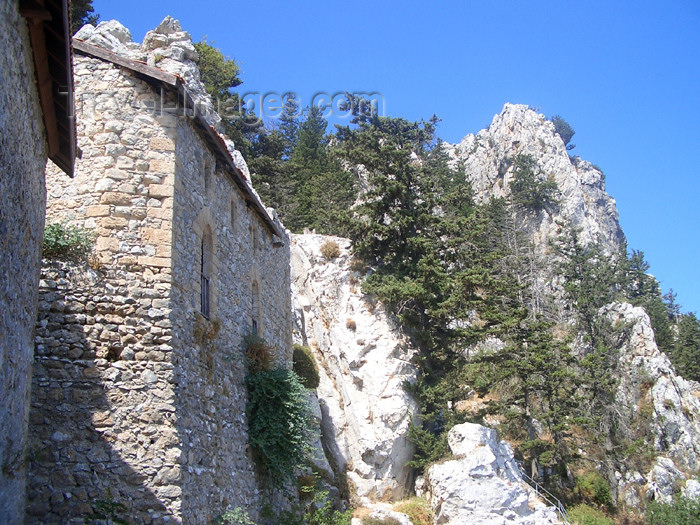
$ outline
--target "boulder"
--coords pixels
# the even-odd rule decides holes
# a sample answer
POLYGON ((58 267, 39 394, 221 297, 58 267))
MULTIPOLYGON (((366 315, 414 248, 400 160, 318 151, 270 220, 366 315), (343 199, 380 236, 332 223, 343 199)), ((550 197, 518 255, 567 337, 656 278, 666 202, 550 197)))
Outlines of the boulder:
POLYGON ((448 445, 456 458, 440 462, 428 468, 423 478, 416 482, 417 491, 427 497, 431 503, 437 524, 460 525, 467 523, 474 525, 493 525, 505 522, 522 525, 559 524, 555 508, 546 505, 535 497, 531 488, 523 482, 522 474, 513 456, 511 447, 504 441, 498 441, 496 431, 477 424, 465 423, 454 427, 448 432, 448 445))

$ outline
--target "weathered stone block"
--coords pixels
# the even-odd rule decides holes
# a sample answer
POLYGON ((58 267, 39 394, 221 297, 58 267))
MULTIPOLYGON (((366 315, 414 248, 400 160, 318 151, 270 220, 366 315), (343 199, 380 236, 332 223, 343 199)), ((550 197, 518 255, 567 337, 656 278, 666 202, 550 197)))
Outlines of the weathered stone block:
POLYGON ((100 217, 109 216, 110 212, 110 205, 94 205, 92 206, 88 206, 85 213, 86 217, 100 217))
POLYGON ((148 188, 148 192, 149 196, 154 198, 171 197, 173 196, 173 186, 168 184, 151 184, 148 188))
POLYGON ((175 145, 173 141, 169 138, 163 137, 153 137, 150 141, 150 148, 154 150, 171 151, 175 151, 175 145))

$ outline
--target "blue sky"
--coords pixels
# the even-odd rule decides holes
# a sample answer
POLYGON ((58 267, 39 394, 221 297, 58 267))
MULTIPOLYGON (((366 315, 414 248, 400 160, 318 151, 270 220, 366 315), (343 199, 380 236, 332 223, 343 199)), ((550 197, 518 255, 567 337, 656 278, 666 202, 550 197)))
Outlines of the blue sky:
POLYGON ((452 143, 486 126, 506 102, 530 104, 548 116, 561 114, 576 130, 574 153, 602 168, 607 177, 607 191, 615 198, 630 248, 642 250, 664 291, 673 288, 684 311, 700 311, 700 214, 696 209, 700 192, 700 1, 555 1, 521 0, 426 2, 272 2, 161 0, 94 0, 95 9, 103 19, 118 18, 138 41, 168 13, 179 20, 196 42, 205 36, 241 66, 242 92, 297 92, 304 103, 318 92, 381 92, 387 114, 414 120, 436 115, 442 119, 437 134, 452 143))

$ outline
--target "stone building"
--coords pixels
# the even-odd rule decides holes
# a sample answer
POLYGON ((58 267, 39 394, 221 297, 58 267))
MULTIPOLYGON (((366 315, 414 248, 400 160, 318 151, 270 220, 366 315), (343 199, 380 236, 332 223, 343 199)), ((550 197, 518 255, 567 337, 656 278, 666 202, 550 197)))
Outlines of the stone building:
POLYGON ((75 134, 72 119, 72 81, 67 7, 62 0, 47 0, 41 4, 6 0, 0 3, 0 150, 0 317, 0 523, 21 523, 24 512, 26 441, 30 377, 44 219, 45 197, 44 173, 47 155, 70 176, 72 172, 75 153, 75 134))
POLYGON ((245 374, 242 341, 253 330, 269 341, 280 364, 290 363, 292 329, 289 263, 289 237, 273 213, 266 210, 225 143, 196 108, 181 77, 111 51, 73 39, 78 143, 83 153, 72 180, 50 168, 47 222, 62 220, 95 231, 96 243, 88 266, 54 261, 43 266, 30 424, 32 454, 28 494, 27 521, 77 523, 100 507, 118 508, 135 523, 206 523, 229 507, 244 507, 254 514, 263 505, 247 443, 245 374))

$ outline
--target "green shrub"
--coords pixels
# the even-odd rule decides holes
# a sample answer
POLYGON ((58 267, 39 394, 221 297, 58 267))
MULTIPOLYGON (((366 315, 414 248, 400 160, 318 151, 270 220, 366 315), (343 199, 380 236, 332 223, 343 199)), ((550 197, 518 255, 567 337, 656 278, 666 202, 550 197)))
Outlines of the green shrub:
POLYGON ((317 491, 311 503, 302 508, 298 505, 294 505, 290 510, 286 510, 277 516, 275 523, 287 525, 350 525, 352 516, 352 511, 350 510, 343 512, 334 509, 331 501, 328 496, 328 491, 317 491))
POLYGON ((569 123, 560 116, 555 114, 551 119, 555 127, 555 131, 562 139, 564 143, 568 150, 574 149, 575 145, 569 143, 573 137, 575 132, 569 123))
POLYGON ((64 223, 53 223, 45 227, 44 238, 42 249, 42 257, 49 259, 66 260, 70 260, 77 261, 86 259, 92 250, 95 239, 95 233, 82 227, 70 226, 64 223))
POLYGON ((237 508, 227 510, 224 514, 217 516, 214 520, 215 524, 238 525, 256 525, 254 521, 251 520, 247 512, 240 507, 235 507, 237 508))
POLYGON ((608 517, 601 511, 585 504, 580 504, 568 510, 568 515, 572 524, 573 525, 614 525, 614 521, 608 517))
POLYGON ((334 241, 328 241, 321 245, 320 250, 322 255, 325 259, 330 260, 336 258, 340 255, 340 249, 338 244, 334 241))
POLYGON ((312 420, 308 412, 307 395, 306 390, 295 373, 284 368, 250 372, 246 379, 248 394, 247 412, 249 432, 249 442, 255 451, 263 472, 272 485, 281 488, 285 483, 294 479, 294 469, 303 466, 309 449, 308 440, 311 430, 312 420))
POLYGON ((647 509, 647 523, 650 525, 691 525, 700 523, 700 500, 696 500, 682 497, 676 497, 672 503, 665 503, 651 502, 647 509))
POLYGON ((313 389, 318 388, 320 380, 318 368, 313 355, 311 351, 308 347, 297 344, 293 346, 293 370, 298 375, 301 382, 306 388, 313 389))
POLYGON ((414 525, 433 525, 433 514, 429 502, 422 498, 418 497, 414 497, 407 500, 401 501, 394 505, 394 510, 406 514, 414 525))
POLYGON ((610 510, 613 506, 612 496, 609 484, 605 478, 597 472, 591 471, 576 479, 576 489, 580 496, 586 501, 595 503, 607 506, 610 510))
POLYGON ((556 195, 558 188, 555 180, 543 180, 541 171, 536 171, 537 167, 535 158, 530 155, 519 154, 514 159, 514 176, 510 185, 513 202, 535 210, 540 210, 548 206, 557 202, 556 195))

